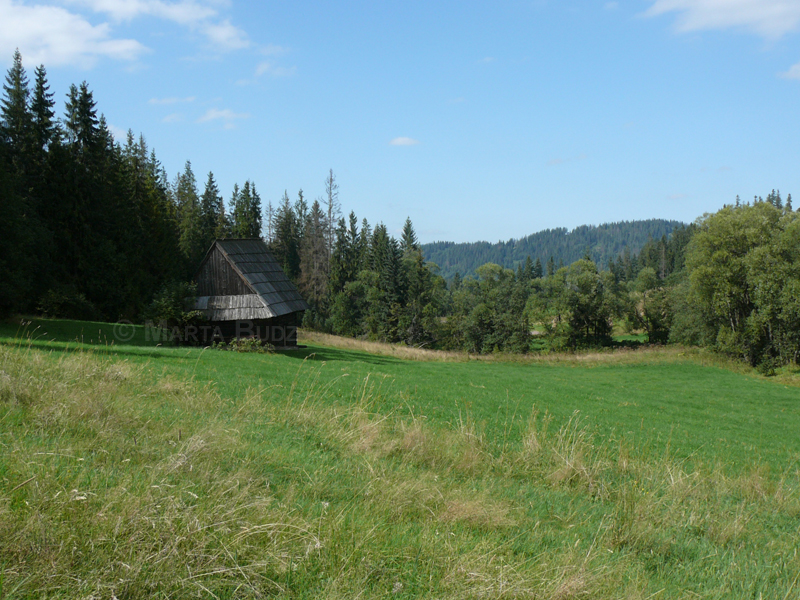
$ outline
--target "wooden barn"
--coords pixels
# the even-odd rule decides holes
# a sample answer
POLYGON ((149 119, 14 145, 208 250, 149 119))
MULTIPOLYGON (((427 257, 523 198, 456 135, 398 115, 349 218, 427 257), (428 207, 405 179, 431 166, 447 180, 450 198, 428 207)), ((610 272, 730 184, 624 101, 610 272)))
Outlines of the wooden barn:
POLYGON ((257 337, 276 346, 294 346, 297 342, 297 327, 301 324, 304 312, 310 308, 271 254, 263 240, 256 238, 217 240, 207 252, 197 272, 197 299, 195 308, 206 315, 207 322, 200 328, 200 343, 208 344, 216 340, 257 337))

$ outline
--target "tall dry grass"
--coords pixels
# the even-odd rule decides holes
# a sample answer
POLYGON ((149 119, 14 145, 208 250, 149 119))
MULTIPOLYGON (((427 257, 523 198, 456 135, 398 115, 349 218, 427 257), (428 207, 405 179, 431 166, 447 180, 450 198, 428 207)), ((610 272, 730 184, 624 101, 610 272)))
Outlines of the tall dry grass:
POLYGON ((343 401, 332 398, 332 382, 323 383, 317 366, 303 365, 291 386, 249 390, 242 398, 222 398, 212 388, 146 367, 86 353, 43 353, 32 349, 0 347, 0 598, 266 597, 625 598, 741 597, 755 589, 765 597, 791 597, 798 575, 796 520, 800 514, 797 472, 773 473, 762 467, 739 473, 638 448, 625 441, 601 438, 578 412, 562 424, 535 412, 527 418, 520 440, 490 440, 466 413, 454 424, 379 410, 394 393, 384 378, 370 376, 353 383, 351 396, 343 401))

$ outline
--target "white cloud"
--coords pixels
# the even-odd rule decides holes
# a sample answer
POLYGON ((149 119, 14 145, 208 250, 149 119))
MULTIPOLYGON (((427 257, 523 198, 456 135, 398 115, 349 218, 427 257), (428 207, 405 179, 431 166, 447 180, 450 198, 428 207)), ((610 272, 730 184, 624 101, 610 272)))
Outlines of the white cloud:
POLYGON ((168 105, 180 103, 188 103, 193 102, 197 97, 191 96, 183 98, 175 97, 169 97, 160 99, 156 98, 151 98, 148 102, 148 104, 155 105, 168 105))
POLYGON ((288 48, 283 47, 277 45, 269 44, 260 50, 261 54, 268 56, 277 56, 282 55, 288 52, 288 48))
POLYGON ((791 79, 800 79, 800 63, 799 63, 792 66, 788 71, 779 73, 780 78, 791 79))
POLYGON ((240 119, 245 119, 251 116, 247 113, 236 113, 229 109, 221 109, 211 108, 196 121, 199 123, 222 120, 226 129, 231 129, 235 127, 234 121, 240 119))
POLYGON ((683 32, 716 29, 741 28, 752 31, 766 38, 777 38, 800 27, 800 3, 796 0, 657 0, 644 14, 648 16, 657 16, 672 12, 678 12, 677 30, 683 32))
POLYGON ((496 59, 493 57, 484 57, 484 58, 478 61, 477 60, 478 64, 488 64, 494 61, 496 59))
POLYGON ((247 47, 251 44, 245 31, 235 26, 227 19, 219 21, 218 9, 213 6, 220 3, 213 0, 198 1, 194 0, 180 0, 176 2, 167 2, 163 0, 65 0, 71 4, 85 7, 97 13, 104 14, 116 22, 130 21, 138 17, 147 16, 167 20, 201 33, 207 37, 217 50, 234 50, 247 47))
POLYGON ((201 31, 208 37, 210 42, 219 50, 235 50, 245 48, 249 46, 250 42, 245 32, 231 24, 228 19, 220 23, 208 23, 202 26, 201 31))
POLYGON ((129 21, 140 16, 152 16, 172 21, 184 25, 194 24, 218 15, 216 10, 199 2, 188 0, 182 0, 178 2, 165 2, 161 0, 67 0, 68 4, 83 6, 95 12, 106 14, 115 21, 129 21))
POLYGON ((397 137, 389 141, 390 145, 397 146, 408 146, 420 144, 418 140, 408 137, 397 137))
POLYGON ((604 9, 609 10, 615 10, 619 8, 619 3, 615 1, 610 1, 612 2, 606 2, 604 6, 604 9))
POLYGON ((183 115, 179 113, 172 113, 162 118, 162 123, 171 123, 178 122, 183 120, 183 115))
POLYGON ((129 61, 135 60, 148 49, 134 39, 114 39, 109 24, 92 25, 81 16, 59 7, 39 5, 29 6, 10 0, 0 0, 0 55, 10 57, 18 46, 26 64, 45 64, 49 67, 67 64, 73 64, 89 69, 101 58, 129 61))
POLYGON ((294 75, 296 71, 296 67, 293 66, 288 68, 275 65, 270 62, 261 62, 256 69, 255 76, 259 77, 266 74, 276 77, 281 77, 294 75))
POLYGON ((109 123, 107 127, 116 142, 120 143, 124 143, 127 138, 128 131, 109 123))

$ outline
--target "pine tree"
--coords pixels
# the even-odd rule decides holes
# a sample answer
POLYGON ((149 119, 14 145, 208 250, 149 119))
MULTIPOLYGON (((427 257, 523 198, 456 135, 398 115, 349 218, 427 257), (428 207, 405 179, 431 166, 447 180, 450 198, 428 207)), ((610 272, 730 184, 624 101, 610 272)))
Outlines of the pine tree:
POLYGON ((31 117, 28 104, 30 92, 28 86, 28 80, 18 48, 14 53, 12 66, 8 71, 3 89, 4 96, 0 105, 2 109, 2 130, 3 137, 9 146, 12 156, 16 155, 20 156, 25 152, 31 126, 31 117))
POLYGON ((98 137, 98 122, 96 107, 92 92, 88 88, 88 84, 84 81, 78 89, 75 85, 71 85, 66 106, 66 128, 67 136, 75 154, 83 156, 83 163, 87 160, 87 156, 95 147, 98 137))
POLYGON ((54 94, 50 93, 45 67, 41 64, 35 71, 35 80, 33 96, 31 103, 31 114, 32 120, 33 142, 37 151, 45 152, 51 143, 57 140, 59 135, 59 129, 55 117, 55 109, 54 94))
POLYGON ((335 225, 341 213, 341 206, 339 200, 339 187, 337 183, 332 169, 330 169, 328 176, 325 181, 325 188, 326 196, 323 202, 327 215, 327 227, 328 253, 329 259, 332 253, 335 231, 335 225))
MULTIPOLYGON (((303 191, 301 188, 298 193, 298 197, 294 205, 294 209, 298 226, 297 236, 301 243, 305 235, 305 228, 309 214, 308 204, 304 197, 303 191)), ((326 222, 323 219, 323 224, 326 222)), ((327 242, 327 236, 326 239, 326 244, 327 242)))
POLYGON ((297 235, 298 230, 295 213, 287 193, 284 193, 283 199, 276 212, 274 238, 271 248, 272 253, 286 274, 292 281, 296 281, 300 273, 300 241, 297 235))
POLYGON ((215 180, 212 172, 209 172, 207 180, 203 194, 200 200, 200 207, 201 233, 204 247, 208 248, 215 239, 224 237, 225 222, 224 203, 215 180))
POLYGON ((402 230, 402 235, 400 245, 401 250, 405 253, 416 251, 420 249, 419 245, 410 217, 407 217, 402 230))
POLYGON ((232 236, 240 238, 260 238, 263 230, 261 200, 254 183, 247 179, 240 191, 237 184, 234 189, 234 194, 231 201, 232 236))
POLYGON ((234 184, 234 186, 231 197, 229 201, 229 205, 230 233, 233 238, 241 237, 245 237, 240 234, 240 222, 241 207, 240 209, 241 193, 238 184, 234 184))
POLYGON ((528 255, 525 260, 523 272, 523 281, 528 282, 534 279, 534 266, 532 261, 530 255, 528 255))
POLYGON ((205 234, 203 226, 203 217, 197 190, 197 184, 195 176, 192 170, 190 161, 186 161, 183 173, 177 177, 174 192, 178 209, 179 225, 180 230, 179 243, 180 250, 184 257, 186 266, 186 277, 190 276, 198 266, 203 254, 207 248, 205 234))
MULTIPOLYGON (((342 292, 346 284, 354 279, 352 270, 354 265, 352 263, 351 258, 353 254, 353 245, 344 219, 342 217, 338 223, 333 251, 330 261, 329 272, 329 291, 331 297, 342 292)), ((351 219, 355 214, 351 212, 351 219)))
POLYGON ((266 213, 266 228, 267 232, 266 241, 268 244, 272 244, 274 237, 275 210, 271 201, 271 199, 268 203, 265 213, 266 213))
POLYGON ((300 254, 300 266, 299 287, 303 296, 317 313, 324 312, 327 298, 328 284, 328 264, 326 230, 326 218, 318 201, 315 201, 306 217, 305 234, 301 241, 300 254))
POLYGON ((263 223, 261 198, 257 191, 255 183, 251 181, 251 190, 249 208, 249 213, 248 217, 249 225, 248 237, 255 238, 261 238, 263 233, 263 223))
POLYGON ((533 268, 533 279, 538 279, 542 278, 543 274, 543 269, 541 260, 538 256, 533 268))
POLYGON ((372 237, 372 230, 370 225, 366 218, 362 218, 361 229, 359 233, 358 252, 359 261, 362 269, 368 268, 368 259, 369 249, 372 237))

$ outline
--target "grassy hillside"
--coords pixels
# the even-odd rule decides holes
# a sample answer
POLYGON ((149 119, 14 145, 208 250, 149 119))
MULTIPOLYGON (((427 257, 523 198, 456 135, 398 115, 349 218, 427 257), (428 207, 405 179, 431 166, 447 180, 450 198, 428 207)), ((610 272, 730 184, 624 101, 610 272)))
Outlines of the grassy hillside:
POLYGON ((673 350, 560 357, 526 361, 474 360, 458 354, 416 353, 384 346, 367 353, 328 338, 307 338, 308 348, 273 356, 154 346, 139 328, 135 345, 112 346, 113 326, 44 320, 32 339, 15 339, 17 325, 0 326, 0 598, 37 597, 354 597, 641 598, 792 598, 798 591, 797 525, 800 406, 798 388, 732 370, 704 354, 673 350))
POLYGON ((544 230, 522 238, 494 243, 486 242, 463 243, 445 242, 436 242, 422 245, 422 249, 425 260, 434 262, 440 267, 442 276, 450 280, 458 271, 462 276, 474 275, 476 268, 489 262, 508 268, 515 268, 529 256, 535 262, 538 257, 545 267, 551 255, 557 265, 560 261, 567 265, 583 257, 587 250, 595 262, 604 267, 610 259, 616 259, 626 247, 633 253, 637 253, 650 238, 657 239, 669 234, 684 223, 658 219, 603 224, 599 226, 581 226, 570 231, 564 228, 544 230))

